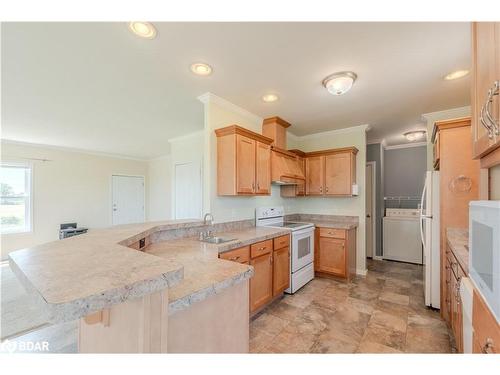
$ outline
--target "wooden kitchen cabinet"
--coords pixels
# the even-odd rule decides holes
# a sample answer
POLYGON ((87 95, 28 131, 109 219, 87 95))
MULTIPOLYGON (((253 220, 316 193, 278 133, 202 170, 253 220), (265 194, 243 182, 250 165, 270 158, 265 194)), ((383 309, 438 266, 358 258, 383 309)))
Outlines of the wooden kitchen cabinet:
POLYGON ((224 252, 219 254, 219 258, 244 264, 248 264, 254 266, 254 274, 249 283, 250 292, 249 303, 251 315, 255 313, 281 294, 289 287, 290 269, 290 235, 287 234, 239 248, 224 252))
POLYGON ((498 88, 500 84, 500 22, 473 22, 472 27, 472 70, 471 97, 473 153, 474 158, 480 158, 495 150, 495 155, 490 156, 486 159, 495 159, 500 163, 500 136, 498 133, 500 109, 500 99, 498 93, 498 88), (486 110, 490 112, 491 120, 487 117, 486 110), (489 90, 493 90, 492 94, 498 94, 489 96, 489 90), (492 99, 488 105, 488 98, 492 99), (491 126, 491 130, 487 129, 491 126))
POLYGON ((232 125, 227 127, 214 130, 217 137, 217 187, 218 195, 227 195, 232 196, 239 195, 243 196, 256 195, 270 195, 271 191, 271 144, 273 140, 236 125, 232 125))
POLYGON ((253 194, 255 191, 255 182, 256 148, 256 140, 240 135, 236 135, 236 168, 237 173, 236 175, 237 187, 236 194, 253 194))
POLYGON ((445 264, 446 273, 445 280, 446 284, 444 289, 445 295, 444 315, 454 335, 457 351, 461 353, 463 352, 463 328, 462 306, 460 294, 460 282, 462 278, 466 276, 466 272, 462 269, 450 248, 447 245, 446 258, 446 266, 445 264))
POLYGON ((347 230, 343 229, 326 228, 318 227, 315 234, 316 239, 315 260, 315 272, 320 275, 331 276, 349 280, 356 272, 356 229, 347 230))
POLYGON ((256 158, 255 179, 256 185, 255 189, 256 194, 263 195, 271 195, 271 148, 268 144, 258 141, 256 143, 256 158))
POLYGON ((289 247, 287 246, 282 248, 273 250, 273 297, 280 294, 289 287, 290 273, 290 254, 289 247))
POLYGON ((473 353, 492 354, 500 354, 500 326, 479 293, 474 288, 473 297, 473 314, 472 318, 473 332, 473 353))
MULTIPOLYGON (((440 172, 439 178, 440 246, 440 280, 446 280, 447 228, 469 228, 469 202, 479 199, 480 166, 479 161, 472 158, 471 129, 471 117, 461 118, 439 121, 434 124, 432 141, 439 150, 439 162, 437 166, 440 172), (435 142, 439 138, 439 145, 435 142)), ((441 282, 440 305, 444 306, 452 301, 445 301, 448 295, 445 290, 445 284, 441 282)), ((444 319, 451 321, 446 309, 441 309, 441 314, 444 319)))
POLYGON ((324 156, 314 156, 310 157, 306 157, 306 195, 323 195, 324 179, 324 156))
POLYGON ((250 312, 253 312, 271 301, 273 296, 273 267, 272 263, 273 255, 271 251, 270 253, 251 259, 250 263, 254 268, 254 275, 250 280, 250 312))
POLYGON ((347 147, 349 148, 335 149, 306 153, 306 195, 339 196, 352 196, 352 187, 356 182, 356 155, 358 151, 355 147, 347 147))

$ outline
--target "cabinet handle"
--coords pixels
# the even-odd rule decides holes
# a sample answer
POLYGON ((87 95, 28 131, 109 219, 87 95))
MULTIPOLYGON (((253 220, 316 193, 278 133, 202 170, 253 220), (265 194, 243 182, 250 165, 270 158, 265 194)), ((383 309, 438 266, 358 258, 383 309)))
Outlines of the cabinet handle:
POLYGON ((236 257, 228 258, 230 259, 228 260, 235 261, 241 258, 239 257, 241 256, 234 256, 236 257))
POLYGON ((487 338, 485 342, 485 344, 482 349, 482 353, 487 354, 491 354, 493 353, 492 348, 493 350, 494 344, 493 339, 489 338, 487 338))
POLYGON ((252 183, 252 190, 255 191, 255 183, 252 183))
POLYGON ((260 185, 261 184, 257 183, 257 190, 260 190, 260 185))
POLYGON ((490 112, 490 108, 493 101, 493 96, 498 96, 499 94, 500 84, 500 80, 495 80, 497 81, 494 81, 493 87, 488 90, 488 95, 487 100, 485 104, 485 110, 486 118, 491 124, 491 125, 494 129, 495 135, 499 135, 500 132, 498 120, 494 119, 490 112))
POLYGON ((480 115, 480 120, 482 124, 487 130, 489 139, 493 139, 493 134, 499 135, 500 130, 498 122, 496 119, 494 119, 490 112, 490 107, 493 101, 493 96, 499 95, 500 81, 496 80, 493 87, 489 89, 486 101, 481 108, 480 115))
POLYGON ((326 188, 326 192, 330 191, 329 190, 327 186, 326 188))

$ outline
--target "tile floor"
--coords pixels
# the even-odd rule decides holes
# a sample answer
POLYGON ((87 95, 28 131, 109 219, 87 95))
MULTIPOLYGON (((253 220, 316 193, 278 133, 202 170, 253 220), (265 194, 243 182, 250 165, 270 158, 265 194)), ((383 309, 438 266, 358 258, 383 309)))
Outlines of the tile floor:
POLYGON ((422 267, 403 263, 369 260, 368 265, 369 274, 364 278, 356 278, 349 284, 323 278, 316 278, 294 295, 288 295, 268 307, 251 321, 250 330, 250 352, 256 353, 449 353, 454 351, 452 337, 445 323, 440 317, 439 312, 428 309, 424 305, 422 267))

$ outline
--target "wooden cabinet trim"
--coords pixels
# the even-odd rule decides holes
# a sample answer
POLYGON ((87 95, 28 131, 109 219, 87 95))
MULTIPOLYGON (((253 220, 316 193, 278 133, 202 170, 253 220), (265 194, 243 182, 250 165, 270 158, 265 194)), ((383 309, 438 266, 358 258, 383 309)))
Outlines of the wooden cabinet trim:
POLYGON ((273 250, 273 241, 274 240, 270 239, 268 240, 262 241, 251 245, 251 257, 252 259, 269 253, 273 250))
POLYGON ((285 247, 289 247, 290 243, 290 235, 286 235, 278 237, 277 237, 273 239, 273 246, 274 250, 280 249, 285 247))
POLYGON ((240 263, 245 263, 249 261, 250 257, 250 246, 246 246, 239 248, 235 249, 219 254, 219 258, 223 259, 240 263))
POLYGON ((340 239, 345 239, 346 237, 346 230, 342 229, 338 229, 321 227, 319 229, 320 237, 328 237, 340 239))
POLYGON ((223 128, 215 129, 215 133, 217 137, 223 137, 223 136, 236 134, 244 136, 269 145, 273 142, 273 140, 260 134, 256 133, 237 125, 231 125, 223 128))
POLYGON ((305 156, 308 157, 321 156, 326 155, 330 155, 340 153, 344 153, 348 152, 350 153, 357 154, 359 150, 355 147, 343 147, 345 148, 330 149, 315 151, 310 152, 306 152, 305 156))

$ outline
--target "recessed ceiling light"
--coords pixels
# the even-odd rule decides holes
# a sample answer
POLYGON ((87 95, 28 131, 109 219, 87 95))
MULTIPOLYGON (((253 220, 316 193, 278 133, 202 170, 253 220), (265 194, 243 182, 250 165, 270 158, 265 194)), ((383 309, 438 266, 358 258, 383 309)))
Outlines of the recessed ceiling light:
POLYGON ((458 70, 448 74, 443 78, 446 80, 453 80, 461 78, 469 74, 469 70, 458 70))
POLYGON ((353 72, 348 71, 346 72, 341 72, 335 73, 327 77, 323 81, 323 85, 331 94, 336 95, 340 95, 344 94, 351 89, 354 83, 358 76, 353 72))
POLYGON ((212 68, 210 65, 203 63, 193 63, 191 66, 191 71, 195 74, 203 76, 207 76, 211 74, 212 72, 212 68))
POLYGON ((268 103, 277 101, 279 99, 278 95, 274 94, 267 94, 261 97, 263 101, 268 103))
POLYGON ((403 134, 406 138, 407 140, 411 142, 416 141, 421 139, 425 136, 426 132, 425 130, 416 130, 414 131, 410 131, 403 134))
POLYGON ((148 39, 152 39, 156 36, 157 32, 155 28, 151 23, 147 22, 138 21, 134 21, 129 23, 129 29, 134 33, 140 37, 148 39))

